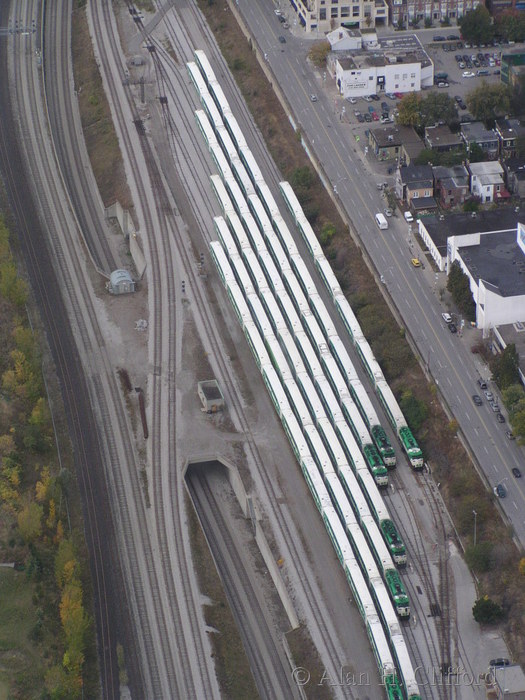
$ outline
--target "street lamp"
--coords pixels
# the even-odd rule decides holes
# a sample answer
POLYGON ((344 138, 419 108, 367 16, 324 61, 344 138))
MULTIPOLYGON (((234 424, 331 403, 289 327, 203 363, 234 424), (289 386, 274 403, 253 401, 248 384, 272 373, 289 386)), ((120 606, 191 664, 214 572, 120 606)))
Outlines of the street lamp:
POLYGON ((474 510, 472 510, 472 512, 474 516, 474 537, 473 541, 474 547, 476 547, 477 535, 477 512, 474 510))

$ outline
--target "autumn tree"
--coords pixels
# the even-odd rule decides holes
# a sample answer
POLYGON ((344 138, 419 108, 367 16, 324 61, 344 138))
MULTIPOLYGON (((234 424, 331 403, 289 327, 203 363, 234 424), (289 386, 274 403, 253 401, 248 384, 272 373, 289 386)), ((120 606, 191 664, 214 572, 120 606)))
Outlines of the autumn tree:
POLYGON ((471 113, 475 118, 488 124, 493 123, 495 119, 508 114, 510 108, 511 90, 507 85, 497 83, 489 84, 484 82, 466 96, 467 105, 471 113))
POLYGON ((475 305, 470 288, 469 279, 467 275, 462 270, 458 262, 454 261, 450 268, 447 283, 447 289, 452 295, 453 300, 469 321, 475 320, 475 305))
POLYGON ((461 29, 461 33, 464 40, 475 45, 492 43, 494 35, 494 29, 490 15, 487 9, 484 5, 480 5, 475 9, 466 13, 458 19, 458 24, 461 29))
POLYGON ((321 69, 326 68, 326 63, 327 57, 330 52, 330 43, 327 41, 320 42, 313 44, 309 51, 308 55, 310 59, 316 67, 321 69))
POLYGON ((404 96, 399 103, 397 122, 402 125, 415 127, 421 125, 421 97, 415 92, 411 92, 404 96))
POLYGON ((509 344, 503 351, 492 360, 491 366, 493 377, 500 389, 503 390, 517 384, 520 380, 519 373, 519 358, 515 344, 509 344))
POLYGON ((42 529, 42 525, 43 507, 35 502, 31 502, 22 509, 17 518, 20 534, 26 543, 32 543, 41 535, 42 529))

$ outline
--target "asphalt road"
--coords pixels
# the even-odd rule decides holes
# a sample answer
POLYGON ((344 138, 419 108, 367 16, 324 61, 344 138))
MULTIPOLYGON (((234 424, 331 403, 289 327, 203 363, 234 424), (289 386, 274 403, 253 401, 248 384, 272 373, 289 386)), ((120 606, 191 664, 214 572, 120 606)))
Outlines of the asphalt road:
MULTIPOLYGON (((335 96, 328 76, 325 89, 322 74, 316 73, 305 60, 311 40, 284 30, 273 12, 273 3, 268 0, 253 2, 238 0, 239 9, 250 27, 260 48, 286 95, 293 114, 336 192, 363 245, 372 259, 419 350, 456 419, 484 475, 489 488, 502 481, 508 490, 508 497, 498 502, 510 522, 521 545, 525 546, 525 484, 512 476, 511 468, 523 465, 523 450, 505 437, 504 427, 498 425, 487 406, 475 408, 471 396, 478 392, 476 381, 479 375, 469 349, 461 339, 447 332, 441 318, 441 312, 446 310, 436 294, 436 282, 432 271, 412 268, 410 257, 422 254, 406 223, 399 218, 393 219, 387 232, 378 232, 373 214, 384 209, 385 203, 376 188, 376 176, 365 162, 348 125, 340 121, 344 100, 335 96), (315 92, 319 101, 312 103, 309 96, 315 92), (278 36, 285 34, 286 44, 279 43, 278 36)), ((444 285, 444 275, 439 275, 439 281, 444 285)), ((451 94, 455 94, 455 87, 451 85, 451 94)))

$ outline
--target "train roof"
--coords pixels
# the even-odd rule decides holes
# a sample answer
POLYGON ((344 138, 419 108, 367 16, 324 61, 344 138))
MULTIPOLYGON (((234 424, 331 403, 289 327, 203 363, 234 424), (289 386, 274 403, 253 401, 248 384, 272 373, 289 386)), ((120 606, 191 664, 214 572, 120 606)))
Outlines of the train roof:
POLYGON ((294 213, 296 217, 303 212, 302 208, 296 195, 290 183, 286 181, 281 181, 279 185, 280 190, 285 200, 294 213))
POLYGON ((283 383, 288 383, 293 381, 293 375, 287 363, 278 341, 276 337, 272 334, 265 335, 265 341, 270 352, 274 358, 277 366, 277 370, 283 383))
POLYGON ((290 258, 291 264, 298 278, 301 282, 301 284, 306 290, 305 294, 309 295, 317 293, 317 289, 308 269, 304 261, 300 255, 292 255, 290 258))
POLYGON ((274 296, 270 289, 267 288, 260 291, 260 296, 261 302, 270 321, 276 333, 288 328, 274 296))
POLYGON ((205 135, 208 145, 213 144, 211 145, 217 146, 219 145, 215 133, 211 124, 204 110, 195 110, 195 116, 197 123, 205 135))
POLYGON ((321 419, 326 417, 325 409, 320 399, 308 374, 304 368, 301 368, 301 371, 297 373, 296 378, 297 382, 301 385, 303 391, 303 395, 307 397, 307 401, 315 416, 315 420, 316 422, 321 419))
POLYGON ((295 273, 292 269, 287 270, 283 268, 282 275, 290 291, 290 295, 294 303, 299 309, 301 313, 308 308, 308 303, 299 283, 295 273))
POLYGON ((317 357, 307 336, 303 331, 295 333, 295 341, 301 355, 308 371, 312 372, 312 376, 324 376, 317 357))
POLYGON ((205 81, 198 66, 194 61, 186 62, 186 66, 191 79, 192 79, 199 94, 208 93, 208 89, 205 81))
POLYGON ((309 298, 309 304, 321 327, 326 337, 337 336, 337 332, 335 326, 327 309, 319 294, 312 294, 309 298))
POLYGON ((343 421, 338 421, 336 425, 341 440, 349 452, 355 468, 358 472, 361 469, 368 471, 365 460, 350 428, 344 419, 343 421))
POLYGON ((296 311, 292 301, 287 294, 279 296, 278 301, 283 311, 283 315, 287 318, 289 323, 293 330, 293 334, 302 331, 302 325, 299 316, 296 311))
POLYGON ((296 412, 300 417, 299 423, 303 426, 309 424, 313 424, 309 411, 298 387, 294 379, 286 383, 286 391, 289 395, 290 404, 292 408, 295 406, 296 412))
POLYGON ((265 365, 262 369, 263 378, 267 386, 270 386, 274 401, 278 403, 281 412, 289 410, 290 408, 288 399, 277 373, 271 365, 265 365))
POLYGON ((195 61, 198 66, 200 71, 206 76, 207 80, 216 80, 215 74, 211 66, 211 64, 204 50, 200 49, 195 49, 194 52, 195 61))
POLYGON ((270 282, 272 290, 279 299, 280 302, 282 298, 289 300, 280 275, 270 254, 266 248, 259 252, 259 259, 261 266, 270 282))
POLYGON ((310 308, 307 310, 303 311, 301 315, 305 329, 310 335, 313 343, 319 348, 326 345, 325 338, 320 326, 310 308))
POLYGON ((325 404, 329 418, 335 422, 345 421, 345 419, 340 407, 339 403, 331 387, 329 382, 324 375, 315 377, 315 382, 321 398, 325 404))
POLYGON ((333 507, 329 506, 323 510, 323 518, 327 527, 331 533, 331 537, 334 542, 334 546, 339 549, 340 557, 343 561, 352 556, 352 550, 344 529, 340 522, 339 517, 336 511, 333 507))
POLYGON ((322 441, 322 440, 316 428, 312 425, 306 425, 304 428, 305 437, 308 441, 312 455, 318 462, 319 467, 323 473, 323 475, 334 471, 334 468, 322 441))
POLYGON ((259 186, 259 192, 261 197, 266 203, 270 212, 272 219, 280 215, 279 209, 272 194, 270 189, 266 183, 264 183, 259 186))
POLYGON ((281 421, 288 436, 294 443, 301 459, 310 457, 310 450, 299 425, 291 409, 288 410, 281 415, 281 421))
POLYGON ((344 522, 345 527, 356 524, 357 522, 354 512, 350 504, 339 479, 338 475, 334 472, 326 475, 325 479, 328 491, 332 493, 334 505, 339 512, 344 522))
POLYGON ((340 290, 340 286, 329 262, 324 255, 316 257, 316 265, 326 286, 332 295, 335 295, 340 290))
POLYGON ((389 569, 396 569, 388 548, 385 543, 381 533, 372 515, 362 517, 362 521, 366 527, 370 538, 374 546, 377 555, 381 563, 383 570, 385 571, 389 569))
POLYGON ((338 357, 344 369, 344 376, 348 383, 352 383, 353 381, 358 380, 358 375, 343 342, 339 336, 330 336, 329 341, 329 345, 333 355, 338 357))
POLYGON ((212 241, 209 245, 212 256, 217 267, 223 279, 223 283, 226 285, 229 283, 236 282, 232 269, 229 263, 225 252, 221 245, 218 241, 212 241))
POLYGON ((230 213, 234 212, 233 204, 224 184, 220 177, 216 174, 212 174, 210 178, 213 188, 219 204, 224 212, 226 216, 230 213))
POLYGON ((257 328, 254 322, 245 323, 244 331, 251 346, 252 351, 256 354, 258 361, 261 366, 270 365, 271 363, 263 341, 257 328))
POLYGON ((237 255, 239 251, 228 226, 223 217, 214 217, 214 225, 216 232, 223 247, 228 256, 237 255))
POLYGON ((254 218, 249 212, 245 212, 242 217, 245 228, 245 234, 249 243, 249 245, 253 247, 257 254, 267 251, 267 247, 254 218))
POLYGON ((225 154, 231 165, 233 160, 238 158, 237 150, 224 124, 220 123, 222 124, 216 127, 216 136, 225 154))
POLYGON ((310 488, 314 490, 319 502, 321 511, 327 507, 331 507, 332 505, 331 499, 314 459, 310 455, 310 457, 302 459, 301 467, 306 474, 305 477, 307 480, 310 488))
POLYGON ((224 121, 233 139, 236 143, 238 149, 241 150, 247 147, 246 141, 242 131, 235 116, 230 112, 224 114, 224 121))
POLYGON ((216 129, 223 125, 223 121, 220 113, 212 97, 208 91, 200 93, 201 102, 214 129, 216 129))
POLYGON ((258 296, 253 290, 248 293, 245 292, 245 297, 253 319, 260 331, 263 337, 273 335, 273 330, 263 306, 258 296))
POLYGON ((264 183, 264 179, 258 165, 256 160, 251 150, 247 147, 240 149, 240 153, 241 157, 245 163, 248 171, 254 181, 260 188, 264 183))
MULTIPOLYGON (((235 151, 235 156, 230 158, 230 164, 233 172, 237 179, 240 182, 244 195, 249 196, 256 193, 251 179, 237 153, 235 151)), ((226 134, 228 134, 227 130, 225 129, 226 134)), ((233 144, 230 138, 230 142, 233 144)))
POLYGON ((365 473, 363 469, 363 473, 359 472, 362 477, 362 486, 366 491, 370 502, 378 517, 379 522, 390 518, 387 507, 371 474, 368 471, 369 478, 365 477, 365 473))
POLYGON ((348 418, 354 427, 360 438, 362 446, 373 443, 369 432, 354 401, 350 397, 341 399, 341 400, 348 415, 348 418))
POLYGON ((356 505, 359 520, 365 515, 369 515, 370 511, 367 502, 360 488, 357 480, 350 466, 345 467, 340 469, 339 476, 341 481, 345 487, 346 491, 350 493, 353 501, 356 505))
POLYGON ((298 250, 295 241, 287 225, 281 215, 273 217, 273 222, 274 226, 277 230, 277 234, 280 238, 282 243, 285 247, 287 256, 298 255, 298 250))
POLYGON ((376 383, 377 389, 383 397, 385 402, 388 406, 391 414, 396 424, 398 429, 407 426, 406 421, 397 401, 392 391, 385 379, 376 383))
POLYGON ((281 339, 285 349, 285 352, 294 372, 300 372, 305 371, 303 362, 295 344, 292 334, 288 330, 286 331, 279 332, 279 336, 281 339))
POLYGON ((340 314, 346 321, 350 327, 354 336, 358 336, 362 335, 361 328, 349 303, 343 294, 339 294, 334 297, 334 302, 340 314))
POLYGON ((335 461, 338 470, 341 466, 349 464, 344 451, 338 439, 328 418, 325 417, 318 420, 317 424, 319 433, 325 438, 325 441, 328 445, 327 451, 331 452, 335 461))
POLYGON ((240 321, 244 327, 245 323, 253 321, 251 312, 246 302, 243 294, 238 285, 234 282, 228 282, 227 285, 228 294, 230 295, 230 300, 235 307, 237 312, 241 317, 240 321))

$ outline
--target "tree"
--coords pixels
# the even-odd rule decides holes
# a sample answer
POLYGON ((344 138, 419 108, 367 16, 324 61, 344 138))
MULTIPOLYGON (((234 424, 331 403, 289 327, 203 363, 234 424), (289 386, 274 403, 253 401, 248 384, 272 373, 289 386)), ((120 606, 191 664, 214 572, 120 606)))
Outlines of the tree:
POLYGON ((467 13, 458 19, 458 24, 461 29, 461 33, 464 40, 470 43, 477 44, 487 44, 493 41, 494 34, 494 30, 489 12, 484 5, 479 5, 477 8, 467 13))
POLYGON ((401 396, 400 403, 401 409, 409 425, 413 432, 417 432, 421 427, 428 415, 428 409, 425 403, 414 396, 411 390, 404 390, 401 396))
POLYGON ((310 49, 308 56, 315 66, 319 68, 326 68, 326 61, 327 57, 330 52, 330 44, 328 41, 316 42, 310 49))
POLYGON ((30 502, 18 515, 18 525, 21 537, 23 538, 25 542, 30 543, 37 539, 41 534, 42 529, 41 522, 43 514, 43 508, 37 502, 30 502))
POLYGON ((468 547, 465 553, 465 556, 467 564, 472 570, 478 573, 484 573, 490 570, 491 564, 491 554, 493 547, 492 542, 480 542, 474 546, 468 547))
POLYGON ((404 96, 401 100, 398 107, 399 113, 397 119, 398 123, 405 126, 419 126, 421 122, 421 98, 417 93, 413 92, 404 96))
POLYGON ((522 400, 525 399, 525 392, 521 384, 516 383, 503 390, 502 395, 504 404, 509 411, 512 412, 517 404, 522 400))
POLYGON ((421 106, 422 126, 432 126, 443 120, 448 125, 458 121, 458 115, 455 100, 447 94, 439 91, 428 94, 428 96, 421 100, 421 106))
POLYGON ((519 357, 514 344, 509 344, 504 351, 493 359, 491 366, 493 376, 499 388, 503 390, 517 384, 520 380, 519 373, 519 357))
POLYGON ((450 269, 447 281, 447 289, 452 295, 454 302, 463 313, 469 321, 475 320, 475 305, 470 288, 469 279, 467 275, 462 270, 458 262, 455 260, 450 269))
POLYGON ((525 557, 523 558, 521 558, 518 567, 519 573, 523 576, 525 576, 525 557))
POLYGON ((305 166, 294 169, 290 177, 290 183, 295 191, 298 198, 301 203, 306 202, 311 198, 311 193, 310 191, 314 181, 314 176, 312 171, 308 166, 305 166))
POLYGON ((327 245, 332 239, 336 233, 336 227, 332 222, 328 222, 323 225, 320 236, 320 241, 322 245, 327 245))
POLYGON ((494 24, 495 32, 497 36, 508 41, 522 42, 525 38, 525 19, 522 14, 522 13, 514 9, 510 9, 496 16, 494 20, 494 24))
POLYGON ((489 598, 486 595, 476 600, 472 610, 474 618, 479 624, 494 624, 500 621, 503 617, 503 610, 501 606, 489 598))
POLYGON ((484 82, 480 86, 468 94, 466 99, 469 110, 476 119, 483 121, 487 124, 499 117, 509 113, 510 106, 511 89, 507 86, 502 84, 488 84, 484 82))

